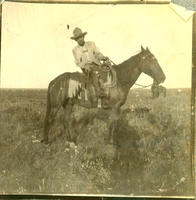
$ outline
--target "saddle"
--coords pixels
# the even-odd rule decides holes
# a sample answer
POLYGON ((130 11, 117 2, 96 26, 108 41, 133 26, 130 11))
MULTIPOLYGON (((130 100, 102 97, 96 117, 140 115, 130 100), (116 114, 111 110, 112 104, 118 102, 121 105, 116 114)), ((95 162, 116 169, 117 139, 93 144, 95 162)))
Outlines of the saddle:
POLYGON ((112 88, 116 86, 117 85, 117 81, 116 74, 115 70, 110 66, 104 64, 100 66, 99 65, 95 65, 88 71, 82 71, 85 73, 72 73, 72 77, 69 81, 68 96, 71 98, 78 99, 80 103, 80 104, 87 105, 87 107, 93 107, 97 107, 97 93, 96 89, 97 89, 93 81, 96 78, 100 88, 103 93, 104 99, 105 97, 109 98, 110 94, 110 88, 112 88), (95 105, 93 106, 91 105, 95 103, 95 105))
POLYGON ((117 82, 116 73, 114 69, 113 69, 111 64, 105 63, 101 64, 103 65, 95 65, 91 71, 95 74, 94 75, 98 77, 100 85, 103 89, 115 87, 117 82))

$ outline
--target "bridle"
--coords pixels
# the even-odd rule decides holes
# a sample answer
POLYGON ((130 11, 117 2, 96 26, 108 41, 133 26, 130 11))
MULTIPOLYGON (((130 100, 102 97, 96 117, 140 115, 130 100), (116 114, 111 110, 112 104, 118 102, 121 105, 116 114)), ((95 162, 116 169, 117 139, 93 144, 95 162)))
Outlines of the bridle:
MULTIPOLYGON (((147 53, 149 54, 142 56, 141 61, 140 62, 142 66, 144 64, 142 62, 146 60, 149 56, 152 56, 152 54, 147 53)), ((154 84, 145 85, 139 84, 137 83, 133 84, 141 87, 140 89, 146 88, 151 86, 154 84)), ((109 60, 113 65, 117 65, 110 59, 109 60)), ((153 59, 156 59, 154 56, 153 57, 153 59)))

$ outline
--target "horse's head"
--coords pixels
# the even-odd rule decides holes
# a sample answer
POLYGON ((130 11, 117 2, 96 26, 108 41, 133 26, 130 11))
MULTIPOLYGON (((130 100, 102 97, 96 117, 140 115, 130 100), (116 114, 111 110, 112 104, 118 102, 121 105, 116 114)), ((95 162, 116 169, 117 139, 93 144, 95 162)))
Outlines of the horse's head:
POLYGON ((153 54, 152 54, 148 48, 148 46, 145 50, 142 46, 141 49, 141 71, 150 76, 159 84, 165 81, 166 77, 157 60, 153 54))

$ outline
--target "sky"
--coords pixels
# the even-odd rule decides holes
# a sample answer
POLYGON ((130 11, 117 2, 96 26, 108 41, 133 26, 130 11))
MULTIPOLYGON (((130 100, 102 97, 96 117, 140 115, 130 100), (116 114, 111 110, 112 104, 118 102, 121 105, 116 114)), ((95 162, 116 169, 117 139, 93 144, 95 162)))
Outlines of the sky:
MULTIPOLYGON (((104 55, 109 57, 114 63, 118 64, 129 58, 139 52, 142 45, 149 48, 158 60, 161 67, 166 75, 166 79, 163 85, 168 88, 187 88, 191 87, 191 71, 192 49, 192 16, 188 20, 184 20, 168 5, 111 5, 45 4, 38 4, 5 2, 3 5, 2 30, 2 55, 1 78, 1 88, 47 88, 50 81, 60 74, 65 72, 82 71, 75 65, 72 50, 77 44, 71 38, 74 27, 79 27, 85 32, 87 30, 86 41, 94 41, 96 45, 104 55), (69 30, 66 25, 69 25, 69 30)), ((148 85, 152 83, 152 79, 143 73, 137 81, 138 84, 148 85)))

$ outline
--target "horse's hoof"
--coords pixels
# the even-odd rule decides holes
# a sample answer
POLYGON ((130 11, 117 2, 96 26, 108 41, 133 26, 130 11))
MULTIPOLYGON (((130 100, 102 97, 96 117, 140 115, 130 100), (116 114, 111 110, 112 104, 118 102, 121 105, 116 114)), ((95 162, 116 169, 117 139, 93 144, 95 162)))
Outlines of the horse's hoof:
POLYGON ((111 139, 106 137, 105 136, 104 141, 109 144, 110 140, 111 139))
POLYGON ((105 104, 106 105, 102 105, 102 108, 106 110, 109 110, 111 108, 109 106, 105 104))
POLYGON ((49 144, 48 141, 49 140, 45 140, 43 138, 40 142, 44 144, 49 144))

